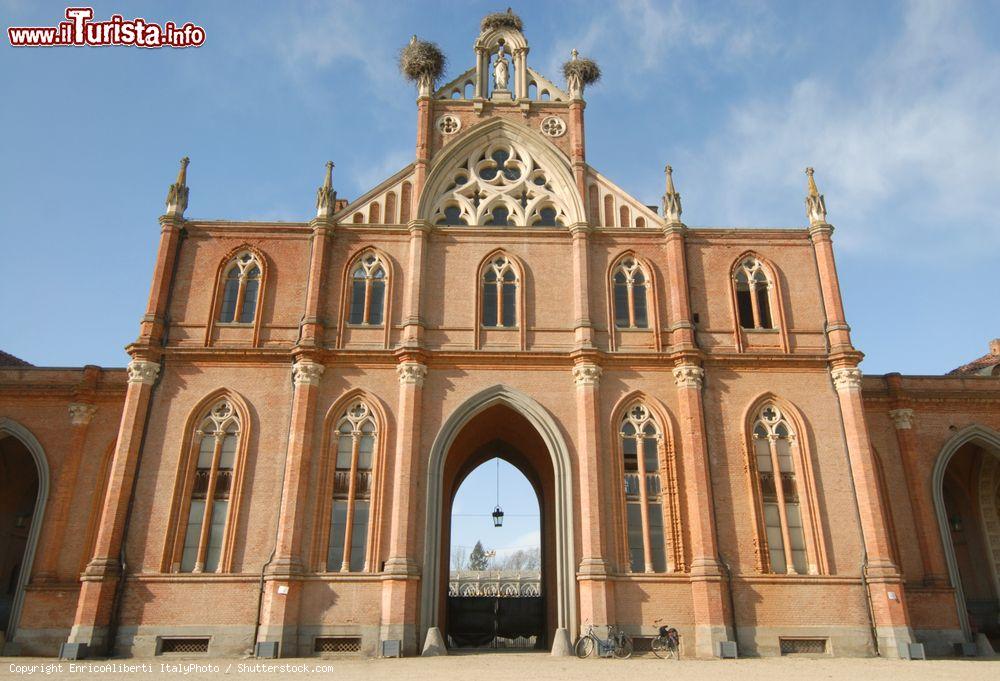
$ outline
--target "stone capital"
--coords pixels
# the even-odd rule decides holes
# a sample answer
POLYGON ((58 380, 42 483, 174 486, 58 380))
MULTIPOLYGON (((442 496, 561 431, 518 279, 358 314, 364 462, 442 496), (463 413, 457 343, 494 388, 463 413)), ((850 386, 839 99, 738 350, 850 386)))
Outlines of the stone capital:
POLYGON ((325 366, 311 360, 298 360, 293 364, 292 371, 292 376, 294 385, 319 385, 320 379, 325 370, 325 366))
POLYGON ((573 377, 574 381, 577 386, 598 386, 602 372, 601 367, 593 364, 581 364, 573 367, 573 377))
POLYGON ((695 365, 682 365, 674 368, 672 373, 674 377, 676 386, 686 388, 692 388, 700 390, 703 386, 704 370, 702 367, 695 365))
POLYGON ((419 387, 422 386, 427 373, 427 369, 426 365, 416 362, 408 362, 401 362, 397 367, 397 371, 400 384, 413 384, 419 387))
POLYGON ((73 426, 84 426, 90 423, 98 408, 94 405, 82 403, 71 403, 68 407, 71 423, 73 426))
POLYGON ((831 376, 835 387, 837 391, 853 390, 860 390, 862 382, 862 374, 861 370, 855 367, 844 367, 831 369, 831 376))
POLYGON ((897 430, 906 430, 911 429, 914 415, 913 409, 907 408, 892 409, 888 413, 889 418, 893 421, 894 425, 897 430))
POLYGON ((151 361, 138 359, 133 359, 127 366, 128 383, 133 383, 151 385, 155 382, 160 370, 160 364, 151 361))

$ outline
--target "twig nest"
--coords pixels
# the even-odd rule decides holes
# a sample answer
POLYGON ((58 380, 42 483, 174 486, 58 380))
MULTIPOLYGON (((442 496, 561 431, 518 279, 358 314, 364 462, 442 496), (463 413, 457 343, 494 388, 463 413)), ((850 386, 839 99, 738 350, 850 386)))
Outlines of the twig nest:
POLYGON ((575 56, 563 64, 563 75, 568 83, 578 83, 583 86, 589 86, 599 81, 601 77, 601 72, 599 67, 596 62, 588 58, 580 58, 575 56))
POLYGON ((481 21, 481 32, 499 29, 507 29, 514 30, 519 32, 523 30, 523 23, 520 17, 513 13, 511 8, 507 8, 506 12, 497 12, 486 15, 481 21))
POLYGON ((399 70, 408 80, 419 83, 424 80, 434 84, 444 73, 447 58, 437 44, 429 41, 420 40, 414 35, 408 44, 399 52, 399 70))

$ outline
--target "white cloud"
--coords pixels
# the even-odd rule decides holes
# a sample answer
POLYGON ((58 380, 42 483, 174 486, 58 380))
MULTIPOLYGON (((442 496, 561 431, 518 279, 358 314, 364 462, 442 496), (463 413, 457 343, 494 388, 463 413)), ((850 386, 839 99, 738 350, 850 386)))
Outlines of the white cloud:
MULTIPOLYGON (((905 8, 901 29, 893 41, 866 56, 852 80, 840 81, 815 69, 772 98, 751 98, 733 103, 727 126, 702 148, 688 154, 690 186, 726 187, 711 199, 724 201, 722 216, 730 224, 774 224, 774 205, 782 187, 802 197, 804 165, 814 165, 833 223, 852 226, 839 234, 839 243, 848 248, 893 248, 913 258, 995 251, 1000 244, 994 209, 1000 141, 997 113, 1000 109, 1000 50, 984 43, 961 3, 911 2, 905 8), (936 245, 931 252, 927 247, 928 239, 936 245)), ((794 215, 796 223, 805 220, 799 200, 794 215)))

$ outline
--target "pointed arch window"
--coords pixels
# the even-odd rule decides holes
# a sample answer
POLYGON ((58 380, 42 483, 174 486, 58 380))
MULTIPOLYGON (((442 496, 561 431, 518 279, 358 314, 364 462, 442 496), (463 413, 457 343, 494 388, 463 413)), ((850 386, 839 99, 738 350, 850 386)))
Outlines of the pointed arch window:
POLYGON ((771 295, 772 283, 760 260, 752 256, 743 260, 738 266, 734 274, 737 311, 740 326, 745 329, 774 329, 772 318, 771 307, 771 295))
POLYGON ((226 268, 223 279, 223 293, 219 316, 219 323, 252 323, 255 319, 260 297, 261 267, 256 256, 250 252, 243 252, 235 257, 226 268))
POLYGON ((769 403, 759 411, 753 424, 752 437, 758 491, 763 518, 763 534, 767 559, 765 566, 770 572, 804 574, 810 571, 800 489, 801 484, 796 465, 798 442, 789 421, 775 405, 769 403))
POLYGON ((646 406, 640 403, 632 406, 625 413, 620 425, 619 434, 623 459, 626 527, 629 563, 631 572, 665 572, 667 568, 664 532, 662 488, 660 474, 659 453, 662 440, 662 432, 646 406))
POLYGON ((501 255, 491 260, 485 267, 482 277, 482 327, 514 328, 518 326, 517 299, 519 276, 508 256, 501 255))
POLYGON ((620 329, 635 328, 644 329, 649 327, 648 315, 647 292, 649 279, 643 268, 635 258, 627 257, 622 260, 613 272, 612 279, 615 326, 620 329))
POLYGON ((351 278, 351 299, 348 323, 355 325, 382 326, 385 316, 387 269, 378 254, 369 252, 361 256, 352 269, 351 278))
POLYGON ((230 400, 224 399, 211 408, 194 433, 193 443, 197 457, 190 497, 179 570, 183 572, 220 572, 221 559, 231 512, 230 505, 241 427, 240 419, 230 400))
POLYGON ((336 445, 333 493, 327 560, 327 571, 358 572, 368 570, 367 553, 371 504, 373 464, 379 430, 370 406, 361 399, 352 403, 338 422, 335 434, 336 445))

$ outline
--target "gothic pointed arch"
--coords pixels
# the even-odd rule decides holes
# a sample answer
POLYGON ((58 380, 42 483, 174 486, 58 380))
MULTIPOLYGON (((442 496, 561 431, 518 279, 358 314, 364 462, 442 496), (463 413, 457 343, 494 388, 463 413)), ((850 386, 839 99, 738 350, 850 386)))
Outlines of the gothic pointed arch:
POLYGON ((496 248, 484 257, 477 266, 474 297, 475 303, 475 332, 474 349, 481 349, 485 341, 485 336, 493 330, 501 333, 516 332, 519 350, 526 350, 525 266, 517 256, 502 248, 496 248))
POLYGON ((758 571, 764 573, 828 574, 829 568, 815 481, 810 431, 801 412, 791 401, 767 391, 751 402, 743 415, 747 478, 750 496, 754 503, 756 562, 758 571))
POLYGON ((750 343, 752 334, 759 332, 777 332, 782 352, 789 352, 789 338, 779 270, 771 261, 752 250, 747 250, 732 262, 729 276, 735 345, 738 352, 743 352, 750 343))
POLYGON ((613 409, 608 432, 613 434, 609 447, 611 451, 613 478, 624 482, 615 485, 614 503, 616 558, 623 571, 640 572, 684 572, 688 562, 685 556, 678 479, 678 461, 672 416, 660 401, 642 391, 631 392, 619 400, 613 409))
POLYGON ((382 508, 386 492, 387 478, 385 474, 387 444, 390 440, 387 413, 384 404, 377 396, 361 388, 355 388, 342 395, 333 403, 324 416, 320 455, 319 497, 315 506, 317 515, 313 524, 311 563, 315 572, 335 572, 344 570, 343 549, 348 543, 343 541, 343 536, 332 538, 331 532, 334 528, 334 513, 337 502, 348 502, 362 498, 367 504, 366 540, 362 555, 347 556, 348 571, 378 571, 383 520, 386 510, 382 508), (355 434, 372 439, 371 452, 365 453, 371 459, 362 466, 354 465, 355 487, 351 489, 351 467, 342 466, 343 453, 349 453, 354 460, 358 458, 355 448, 341 447, 355 434), (336 544, 340 551, 340 563, 330 562, 331 544, 336 544))
POLYGON ((162 572, 231 572, 247 455, 253 429, 252 415, 249 405, 243 396, 230 388, 222 387, 210 392, 192 408, 186 421, 179 456, 161 564, 162 572))
POLYGON ((213 289, 209 320, 206 326, 205 346, 211 346, 217 339, 217 332, 220 326, 247 326, 252 329, 250 344, 256 348, 259 344, 263 313, 262 309, 268 282, 268 261, 263 251, 254 244, 243 243, 229 251, 219 262, 213 289))
POLYGON ((349 326, 357 326, 383 329, 382 336, 383 347, 389 349, 392 323, 393 288, 395 284, 395 268, 393 260, 380 248, 373 244, 368 244, 350 253, 343 271, 340 292, 338 326, 336 345, 338 349, 344 347, 346 333, 349 326), (360 322, 353 321, 351 317, 360 309, 360 322), (377 323, 373 323, 375 310, 379 314, 377 323))
POLYGON ((618 350, 623 332, 644 331, 651 334, 653 350, 662 350, 660 309, 657 277, 651 262, 630 249, 621 253, 610 261, 605 279, 607 303, 607 320, 609 336, 609 347, 611 351, 618 350))
POLYGON ((520 124, 497 118, 472 128, 447 146, 434 160, 418 204, 418 217, 438 226, 531 227, 565 227, 585 221, 583 201, 577 190, 569 160, 564 153, 536 132, 520 124))

